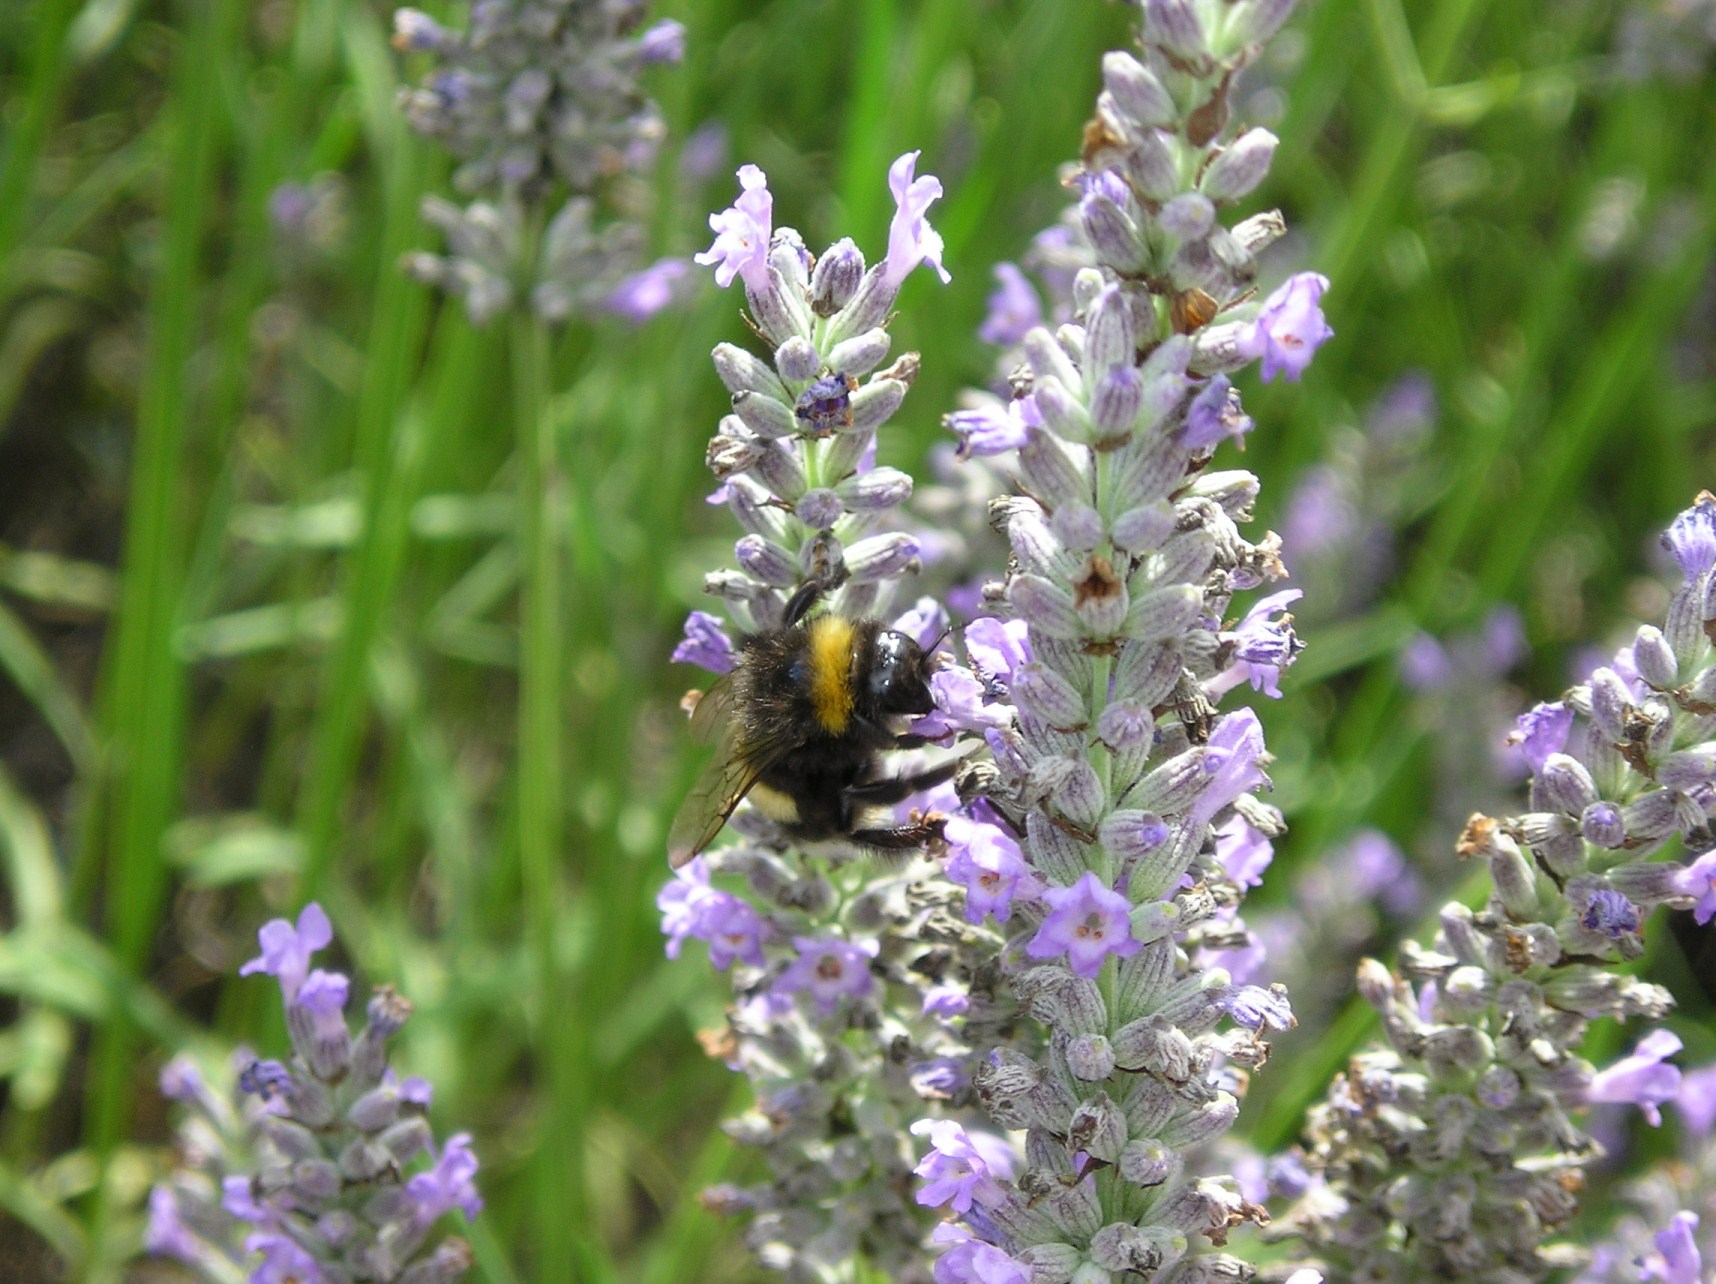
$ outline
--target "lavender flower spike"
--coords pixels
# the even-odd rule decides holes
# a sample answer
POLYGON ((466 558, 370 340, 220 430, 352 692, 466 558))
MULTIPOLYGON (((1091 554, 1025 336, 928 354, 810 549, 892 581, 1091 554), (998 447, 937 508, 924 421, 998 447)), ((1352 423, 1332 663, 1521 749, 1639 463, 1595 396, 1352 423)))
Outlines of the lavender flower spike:
MULTIPOLYGON (((1287 1228, 1335 1279, 1432 1280, 1505 1270, 1507 1279, 1541 1280, 1584 1255, 1554 1238, 1576 1211, 1583 1166, 1599 1152, 1578 1117, 1591 1101, 1637 1103, 1654 1125, 1660 1105, 1681 1091, 1682 1073, 1665 1059, 1680 1049, 1679 1038, 1660 1029, 1640 1039, 1635 1053, 1598 1073, 1580 1056, 1587 1025, 1598 1018, 1658 1020, 1672 1006, 1669 993, 1619 968, 1644 950, 1641 934, 1653 909, 1691 910, 1699 903, 1702 857, 1690 865, 1655 858, 1675 838, 1695 852, 1710 847, 1709 704, 1701 693, 1716 689, 1709 584, 1716 546, 1703 529, 1710 503, 1703 495, 1666 535, 1682 571, 1661 629, 1644 626, 1621 655, 1552 705, 1540 705, 1521 718, 1517 740, 1534 770, 1525 812, 1502 820, 1474 814, 1456 850, 1489 866, 1494 888, 1480 912, 1450 903, 1433 942, 1404 946, 1396 974, 1374 960, 1360 967, 1359 990, 1381 1015, 1388 1046, 1361 1053, 1309 1117, 1310 1164, 1322 1180, 1294 1211, 1287 1228)), ((1678 1259, 1664 1248, 1665 1271, 1678 1259)))
MULTIPOLYGON (((1011 413, 949 418, 967 456, 1015 454, 1019 490, 993 506, 1012 549, 1007 579, 985 595, 1016 639, 979 620, 964 637, 989 721, 949 685, 936 688, 949 725, 984 728, 999 780, 947 833, 957 855, 947 872, 967 888, 967 920, 1004 906, 1010 941, 991 969, 1031 1021, 991 1034, 972 1086, 994 1124, 1025 1135, 1023 1171, 973 1195, 936 1278, 1195 1281, 1248 1278, 1251 1267, 1221 1251, 1233 1227, 1267 1219, 1206 1147, 1236 1120, 1245 1075, 1265 1060, 1263 1035, 1295 1021, 1283 987, 1254 983, 1258 949, 1237 909, 1261 876, 1281 817, 1255 795, 1269 786, 1262 725, 1250 708, 1217 706, 1248 683, 1272 697, 1300 648, 1285 610, 1298 591, 1264 595, 1246 609, 1235 598, 1286 576, 1276 536, 1244 537, 1259 483, 1248 472, 1210 467, 1216 452, 1255 428, 1228 376, 1253 360, 1298 377, 1327 333, 1317 276, 1302 275, 1258 306, 1256 252, 1285 229, 1274 213, 1228 225, 1223 213, 1261 181, 1275 146, 1272 134, 1228 128, 1230 86, 1291 5, 1154 0, 1141 7, 1140 54, 1108 53, 1066 227, 1080 239, 1038 238, 1070 272, 1049 313, 1068 323, 1030 328, 1004 358, 1011 413), (1249 969, 1243 984, 1221 962, 1243 957, 1249 969), (1022 870, 1002 858, 1014 844, 1022 870)), ((927 1199, 941 1193, 943 1163, 926 1158, 927 1199)))
MULTIPOLYGON (((973 1053, 966 1031, 1002 1019, 995 1000, 970 993, 968 979, 1001 941, 991 928, 959 919, 960 890, 923 856, 890 865, 847 859, 837 843, 801 850, 769 815, 746 802, 730 818, 738 843, 712 847, 685 863, 657 897, 669 956, 702 952, 728 975, 734 998, 718 1055, 752 1082, 756 1105, 724 1126, 739 1143, 762 1150, 771 1178, 747 1188, 705 1191, 706 1207, 747 1219, 746 1239, 763 1265, 798 1279, 850 1280, 861 1261, 891 1280, 930 1284, 923 1246, 935 1217, 911 1198, 912 1144, 906 1127, 929 1109, 957 1109, 970 1103, 973 1053)), ((762 170, 743 165, 738 202, 711 219, 716 241, 696 258, 725 286, 741 281, 762 352, 721 343, 712 359, 733 401, 706 453, 739 530, 731 567, 710 572, 704 583, 729 616, 693 611, 675 658, 723 672, 742 664, 752 637, 780 625, 787 602, 808 583, 821 588, 820 609, 851 620, 874 616, 928 646, 944 635, 946 611, 910 588, 923 545, 900 519, 913 479, 875 462, 879 434, 897 413, 918 372, 917 354, 890 357, 889 319, 903 277, 922 261, 941 271, 942 243, 924 217, 942 185, 916 172, 916 151, 897 159, 887 177, 898 207, 884 261, 868 267, 857 245, 845 238, 812 256, 795 230, 777 224, 762 170)), ((997 915, 1035 893, 1035 884, 995 843, 971 852, 972 881, 991 889, 997 915)), ((959 805, 951 787, 900 804, 898 820, 959 805)), ((913 728, 924 739, 978 733, 962 722, 913 728)), ((995 721, 972 677, 964 711, 995 721)))
POLYGON ((260 931, 262 955, 242 972, 265 971, 280 978, 296 1056, 289 1065, 241 1052, 235 1058, 236 1096, 230 1101, 209 1088, 201 1073, 179 1058, 162 1071, 162 1091, 185 1107, 178 1129, 184 1162, 150 1194, 145 1250, 185 1263, 206 1283, 323 1284, 368 1280, 453 1284, 471 1265, 471 1248, 460 1238, 429 1246, 435 1221, 456 1207, 469 1221, 482 1207, 474 1183, 478 1164, 465 1133, 451 1137, 429 1170, 406 1176, 420 1155, 434 1158, 433 1137, 425 1117, 431 1090, 421 1079, 398 1080, 387 1064, 386 1042, 410 1014, 410 1004, 384 986, 369 1000, 367 1025, 353 1038, 342 1015, 350 983, 343 975, 309 967, 311 956, 333 940, 326 914, 312 902, 297 921, 273 920, 260 931))

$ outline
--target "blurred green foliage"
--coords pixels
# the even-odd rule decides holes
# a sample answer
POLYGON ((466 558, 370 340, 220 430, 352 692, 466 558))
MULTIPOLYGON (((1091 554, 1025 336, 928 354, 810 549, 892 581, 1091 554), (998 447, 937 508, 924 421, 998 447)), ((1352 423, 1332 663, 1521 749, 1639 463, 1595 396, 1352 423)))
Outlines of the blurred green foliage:
MULTIPOLYGON (((562 610, 563 856, 544 889, 521 866, 515 768, 520 552, 506 334, 479 330, 395 270, 402 252, 431 244, 417 206, 445 183, 446 161, 402 125, 386 9, 360 0, 40 0, 0 8, 0 1277, 16 1281, 123 1278, 166 1130, 153 1076, 172 1048, 281 1037, 265 986, 232 979, 263 919, 321 897, 361 982, 391 980, 418 1005, 400 1057, 437 1084, 436 1123, 475 1131, 489 1206, 473 1237, 488 1281, 732 1279, 749 1269, 730 1229, 699 1209, 694 1192, 745 1164, 714 1127, 736 1085, 692 1038, 719 1018, 722 986, 695 963, 664 961, 653 909, 666 822, 689 776, 675 700, 691 679, 666 661, 703 570, 728 557, 729 526, 704 506, 703 444, 725 406, 707 350, 745 336, 735 300, 705 284, 691 305, 635 331, 613 322, 575 328, 548 353, 548 405, 565 474, 562 610), (314 212, 289 229, 270 219, 270 200, 289 182, 314 212)), ((1284 141, 1258 208, 1279 204, 1295 232, 1279 264, 1326 271, 1336 334, 1300 384, 1246 388, 1263 523, 1278 521, 1292 481, 1404 370, 1426 371, 1441 403, 1434 441, 1408 487, 1394 578, 1365 612, 1306 631, 1310 649, 1267 717, 1280 803, 1294 823, 1264 897, 1361 823, 1409 843, 1431 885, 1452 887, 1451 832, 1427 832, 1434 725, 1400 682, 1394 656, 1416 630, 1443 636, 1513 601, 1536 650, 1522 684, 1538 699, 1560 691, 1571 651, 1652 610, 1647 541, 1716 471, 1716 293, 1710 273, 1716 177, 1707 155, 1716 91, 1705 75, 1628 75, 1612 55, 1626 6, 1587 0, 1541 5, 1312 0, 1238 98, 1284 141)), ((1066 201, 1056 181, 1095 97, 1099 54, 1123 40, 1128 14, 1098 0, 669 0, 656 8, 689 28, 687 63, 653 77, 673 134, 656 176, 654 243, 665 254, 702 249, 706 214, 729 203, 738 162, 766 168, 778 212, 816 247, 849 232, 875 256, 887 233, 886 163, 914 147, 948 190, 934 211, 954 283, 910 282, 893 333, 925 362, 888 462, 920 463, 960 389, 990 375, 975 336, 994 261, 1018 257, 1066 201), (728 131, 732 163, 701 181, 676 168, 679 145, 710 121, 728 131)), ((1244 1115, 1255 1135, 1278 1144, 1367 1027, 1355 1012, 1282 1047, 1244 1115)), ((1649 965, 1681 994, 1691 1056, 1716 1054, 1688 957, 1662 933, 1649 965)))

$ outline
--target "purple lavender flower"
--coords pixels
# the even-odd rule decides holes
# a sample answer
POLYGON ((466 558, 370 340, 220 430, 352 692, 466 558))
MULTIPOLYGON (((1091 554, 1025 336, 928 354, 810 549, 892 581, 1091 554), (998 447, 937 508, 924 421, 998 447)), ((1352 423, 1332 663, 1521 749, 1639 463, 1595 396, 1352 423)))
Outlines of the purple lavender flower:
POLYGON ((172 1257, 193 1266, 198 1264, 206 1250, 182 1220, 172 1191, 164 1186, 156 1186, 151 1190, 148 1201, 148 1217, 144 1234, 144 1245, 147 1252, 155 1255, 172 1257))
POLYGON ((1663 546, 1671 552, 1679 565, 1688 584, 1708 573, 1716 562, 1716 500, 1703 495, 1693 506, 1676 517, 1662 537, 1663 546))
POLYGON ((695 262, 704 266, 715 265, 717 285, 729 287, 736 276, 743 276, 747 289, 762 296, 769 288, 768 254, 772 232, 772 199, 763 170, 753 164, 745 164, 737 172, 743 192, 732 207, 709 216, 709 225, 717 237, 710 248, 693 256, 695 262))
POLYGON ((707 612, 692 611, 685 622, 683 640, 677 645, 671 657, 674 662, 695 664, 717 674, 728 673, 735 665, 735 650, 720 620, 707 612))
POLYGON ((1225 439, 1240 441, 1255 427, 1254 421, 1244 411, 1237 391, 1225 376, 1217 375, 1193 399, 1187 409, 1185 426, 1181 436, 1181 443, 1191 450, 1211 449, 1225 439))
POLYGON ((872 940, 854 942, 830 938, 795 937, 793 942, 799 956, 774 983, 774 991, 783 994, 806 992, 813 998, 819 1011, 825 1015, 833 1012, 843 998, 865 998, 872 992, 874 981, 869 964, 879 952, 879 942, 872 940))
POLYGON ((1094 872, 1088 870, 1070 887, 1046 889, 1041 896, 1052 908, 1025 950, 1031 958, 1054 958, 1065 955, 1072 970, 1079 976, 1094 979, 1108 955, 1127 959, 1142 949, 1142 943, 1131 935, 1130 904, 1125 897, 1103 885, 1094 872))
POLYGON ((925 992, 922 1004, 922 1013, 926 1015, 948 1020, 964 1015, 969 1011, 971 1004, 970 996, 964 989, 956 985, 934 986, 925 992))
POLYGON ((915 1193, 916 1202, 932 1208, 947 1204, 957 1213, 964 1214, 975 1204, 996 1205, 1004 1200, 1005 1194, 991 1171, 989 1162, 959 1123, 951 1120, 921 1120, 911 1125, 910 1133, 930 1138, 931 1148, 914 1171, 926 1184, 915 1193))
POLYGON ((1273 847, 1268 837, 1249 823, 1243 816, 1236 814, 1215 830, 1217 859, 1231 881, 1240 886, 1253 887, 1261 885, 1263 875, 1273 859, 1273 847))
POLYGON ((991 914, 999 924, 1009 920, 1013 899, 1034 900, 1043 894, 1044 886, 1025 861, 1017 843, 994 825, 973 821, 962 816, 949 817, 943 830, 951 855, 947 868, 948 878, 966 888, 965 919, 976 924, 991 914))
POLYGON ((326 1278, 314 1258, 282 1231, 264 1231, 251 1235, 245 1242, 246 1252, 262 1254, 262 1263, 250 1274, 250 1284, 323 1284, 326 1278))
POLYGON ((295 998, 306 977, 311 956, 332 942, 332 929, 326 914, 318 904, 311 902, 301 911, 296 928, 286 919, 275 919, 264 925, 259 934, 261 954, 241 967, 239 975, 246 976, 261 972, 278 978, 284 998, 289 1002, 295 998))
POLYGON ((933 1273, 936 1284, 1030 1284, 1031 1270, 992 1244, 972 1238, 969 1232, 951 1222, 941 1222, 931 1234, 931 1243, 952 1246, 935 1261, 933 1273))
POLYGON ((605 305, 609 311, 635 324, 640 324, 674 303, 680 292, 678 288, 690 272, 690 265, 681 258, 663 258, 643 269, 622 279, 607 297, 605 305))
POLYGON ((1657 1279, 1672 1284, 1699 1284, 1703 1277, 1701 1253, 1692 1235, 1700 1220, 1696 1214, 1684 1210, 1675 1214, 1669 1225, 1654 1236, 1657 1255, 1644 1261, 1640 1279, 1657 1279))
POLYGON ((1549 756, 1564 751, 1572 727, 1573 713, 1564 703, 1538 703, 1518 718, 1518 730, 1509 738, 1511 743, 1517 746, 1535 773, 1541 772, 1549 756))
POLYGON ((1295 383, 1311 360, 1317 348, 1335 333, 1327 324, 1320 307, 1320 299, 1329 286, 1328 278, 1316 273, 1300 273, 1291 277, 1273 292, 1264 303, 1254 323, 1254 327, 1242 342, 1241 349, 1249 359, 1262 358, 1262 378, 1268 382, 1280 374, 1295 383))
POLYGON ((464 1133, 451 1139, 430 1170, 410 1177, 401 1171, 426 1149, 434 1159, 432 1134, 424 1117, 432 1092, 421 1078, 399 1080, 387 1063, 387 1041, 409 1017, 410 1005, 384 985, 369 1002, 367 1025, 353 1038, 343 1016, 351 984, 345 976, 316 968, 305 974, 312 953, 332 942, 326 915, 312 903, 293 925, 275 919, 258 933, 263 953, 243 970, 275 975, 286 992, 286 1022, 297 1055, 288 1063, 243 1053, 236 1057, 238 1096, 229 1102, 210 1090, 200 1073, 178 1064, 162 1076, 169 1093, 185 1107, 180 1139, 190 1170, 174 1174, 151 1193, 146 1249, 188 1262, 203 1278, 321 1284, 354 1278, 354 1264, 366 1278, 453 1282, 470 1266, 470 1249, 461 1239, 428 1245, 429 1224, 449 1207, 462 1207, 470 1217, 481 1207, 473 1184, 477 1163, 464 1133))
POLYGON ((1708 1137, 1716 1126, 1716 1063, 1682 1073, 1680 1088, 1675 1103, 1689 1133, 1701 1137, 1708 1137))
POLYGON ((1257 690, 1276 700, 1281 697, 1278 682, 1281 669, 1290 664, 1302 646, 1291 628, 1292 616, 1285 613, 1286 607, 1303 597, 1302 590, 1290 589, 1270 594, 1256 602, 1233 630, 1233 663, 1227 671, 1206 682, 1205 689, 1213 697, 1247 680, 1257 690))
POLYGON ((889 185, 896 203, 896 212, 890 224, 888 252, 881 270, 883 283, 896 291, 912 269, 922 262, 929 262, 945 285, 951 278, 941 262, 944 247, 942 237, 930 227, 925 217, 928 206, 941 197, 944 192, 939 179, 928 175, 914 178, 915 164, 921 152, 913 151, 898 157, 889 170, 889 185))
POLYGON ((682 23, 669 19, 664 19, 654 24, 643 32, 639 39, 638 52, 643 62, 654 64, 676 64, 683 61, 686 31, 682 23))
POLYGON ((910 733, 930 739, 941 739, 957 731, 980 733, 1010 725, 1013 715, 1012 707, 992 702, 990 690, 971 672, 957 666, 948 666, 935 673, 928 684, 936 708, 912 722, 910 733))
POLYGON ((1641 1039, 1633 1053, 1594 1075, 1587 1091, 1588 1101, 1634 1104, 1639 1106, 1650 1124, 1654 1127, 1661 1125, 1660 1103, 1675 1099, 1679 1088, 1681 1075, 1678 1068, 1665 1063, 1665 1059, 1682 1049, 1682 1041, 1668 1030, 1655 1030, 1641 1039))
POLYGON ((986 343, 1002 346, 1011 346, 1019 342, 1027 332, 1042 323, 1043 317, 1041 305, 1035 290, 1017 265, 1009 262, 995 264, 993 271, 999 287, 987 299, 988 312, 978 331, 979 338, 986 343))
POLYGON ((984 393, 982 399, 969 408, 944 416, 943 425, 959 437, 958 456, 963 459, 998 455, 1025 446, 1033 427, 1040 426, 1041 418, 1030 395, 1005 402, 984 393))
POLYGON ((1264 748, 1261 726, 1253 710, 1242 708, 1222 717, 1217 723, 1206 748, 1203 769, 1209 781, 1191 811, 1200 824, 1206 823, 1241 795, 1266 782, 1267 778, 1258 764, 1264 748))
POLYGON ((1676 887, 1682 894, 1696 898, 1694 913, 1695 922, 1702 926, 1716 916, 1716 848, 1699 855, 1694 862, 1676 876, 1676 887))
POLYGON ((1003 620, 986 617, 971 622, 962 633, 967 653, 974 667, 988 680, 1000 683, 1004 688, 1010 686, 1015 669, 1032 659, 1026 621, 1018 619, 1003 620))
POLYGON ((419 1225, 427 1225, 455 1207, 462 1211, 467 1221, 473 1220, 484 1205, 473 1183, 479 1165, 470 1147, 470 1134, 461 1133, 450 1136, 432 1169, 412 1177, 406 1185, 406 1192, 417 1203, 413 1215, 419 1225))

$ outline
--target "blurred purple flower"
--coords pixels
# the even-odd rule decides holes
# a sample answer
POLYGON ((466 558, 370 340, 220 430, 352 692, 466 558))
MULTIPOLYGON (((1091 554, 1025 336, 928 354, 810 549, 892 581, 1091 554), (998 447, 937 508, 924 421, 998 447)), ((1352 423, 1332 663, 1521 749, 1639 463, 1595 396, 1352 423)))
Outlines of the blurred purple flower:
POLYGON ((1657 1254, 1644 1259, 1639 1279, 1644 1280, 1662 1280, 1670 1284, 1698 1284, 1704 1279, 1700 1251, 1692 1235, 1700 1220, 1696 1214, 1683 1210, 1674 1215, 1668 1226, 1654 1235, 1657 1254))
POLYGON ((1680 1087, 1680 1070, 1664 1061, 1682 1048, 1682 1041, 1671 1032, 1658 1029, 1640 1040, 1633 1053, 1594 1075, 1587 1091, 1587 1101, 1638 1105, 1653 1128, 1661 1125, 1660 1103, 1675 1099, 1680 1087))
POLYGON ((709 120, 698 126, 686 139, 679 157, 680 172, 687 182, 695 184, 709 181, 725 169, 728 162, 729 142, 727 128, 718 120, 709 120))
POLYGON ((1683 869, 1675 878, 1676 887, 1680 894, 1696 897, 1697 901, 1693 911, 1695 922, 1700 925, 1708 923, 1716 914, 1716 848, 1699 855, 1692 865, 1683 869))
POLYGON ((678 284, 687 279, 691 269, 689 264, 682 258, 664 258, 625 278, 606 297, 605 306, 611 312, 635 324, 640 324, 675 302, 679 293, 678 284))
POLYGON ((1453 679, 1454 667, 1446 650, 1439 641, 1427 633, 1416 633, 1401 649, 1399 663, 1401 677, 1406 686, 1419 695, 1444 689, 1453 679))
POLYGON ((1676 1103, 1688 1131, 1695 1136, 1707 1137, 1716 1125, 1716 1063, 1694 1070, 1683 1072, 1676 1103))
POLYGON ((263 1261, 249 1275, 249 1284, 324 1284, 325 1276, 311 1256, 283 1232, 263 1231, 249 1236, 243 1244, 247 1253, 262 1253, 263 1261))
POLYGON ((148 1253, 173 1257, 190 1265, 196 1265, 203 1255, 203 1248, 181 1219, 176 1201, 170 1189, 159 1184, 151 1189, 148 1202, 148 1218, 144 1233, 144 1246, 148 1253))
POLYGON ((1032 428, 1041 426, 1042 419, 1030 394, 1001 404, 998 398, 985 399, 980 405, 944 415, 943 425, 959 437, 958 458, 965 459, 998 455, 1025 446, 1032 428))
POLYGON ((979 338, 986 343, 1006 347, 1019 342, 1027 332, 1043 322, 1042 308, 1036 292, 1019 267, 1012 262, 1000 262, 992 269, 999 286, 987 299, 988 312, 978 331, 979 338))
POLYGON ((470 1147, 471 1136, 465 1132, 450 1136, 431 1169, 413 1177, 406 1183, 406 1191, 417 1203, 415 1218, 419 1225, 427 1225, 455 1207, 461 1210, 468 1221, 474 1219, 484 1205, 474 1184, 479 1162, 470 1147))
POLYGON ((869 962, 879 953, 879 943, 874 940, 851 942, 838 939, 795 937, 793 942, 800 955, 775 981, 773 988, 779 994, 808 992, 823 1015, 833 1012, 842 997, 862 998, 869 994, 874 984, 869 962))
POLYGON ((682 24, 671 19, 664 19, 654 24, 642 33, 638 43, 639 54, 646 64, 676 64, 682 61, 684 54, 686 30, 682 24))

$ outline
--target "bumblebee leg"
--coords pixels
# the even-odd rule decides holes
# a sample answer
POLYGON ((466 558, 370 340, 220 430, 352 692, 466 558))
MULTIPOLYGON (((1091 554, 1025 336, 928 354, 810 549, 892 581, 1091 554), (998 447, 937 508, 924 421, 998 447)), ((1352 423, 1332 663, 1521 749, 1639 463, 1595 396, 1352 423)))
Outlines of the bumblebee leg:
POLYGON ((887 778, 853 785, 844 791, 848 801, 861 806, 889 805, 901 802, 915 794, 933 788, 954 778, 966 760, 961 758, 948 761, 925 771, 905 776, 887 778))
POLYGON ((901 852, 919 849, 942 835, 944 820, 939 816, 930 816, 916 823, 888 828, 859 829, 848 835, 852 841, 865 847, 887 851, 901 852))

